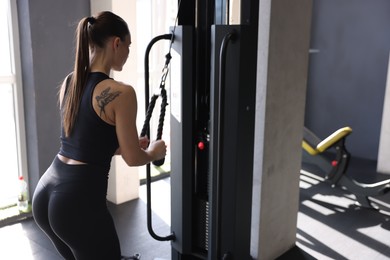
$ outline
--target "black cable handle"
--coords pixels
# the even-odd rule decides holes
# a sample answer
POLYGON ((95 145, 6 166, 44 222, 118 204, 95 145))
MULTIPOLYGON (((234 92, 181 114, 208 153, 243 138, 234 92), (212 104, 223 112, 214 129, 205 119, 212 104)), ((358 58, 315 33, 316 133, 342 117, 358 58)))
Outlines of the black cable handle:
MULTIPOLYGON (((145 55, 145 104, 146 116, 142 131, 141 132, 141 137, 146 135, 150 136, 150 129, 149 124, 155 105, 157 98, 158 100, 159 95, 153 95, 149 104, 149 54, 153 45, 160 40, 169 40, 173 41, 173 34, 166 34, 157 36, 151 40, 147 47, 145 55)), ((155 239, 159 241, 165 241, 174 240, 175 238, 173 233, 167 236, 163 237, 160 236, 155 233, 152 226, 151 191, 151 175, 150 164, 147 164, 146 168, 147 170, 146 174, 147 198, 147 226, 149 234, 155 239)), ((162 99, 158 130, 157 136, 157 140, 161 139, 164 120, 165 114, 165 109, 167 105, 167 97, 165 87, 165 80, 167 75, 169 62, 171 57, 170 52, 166 56, 166 62, 164 67, 163 74, 160 85, 160 95, 162 99)), ((153 162, 154 165, 160 166, 164 163, 164 159, 157 161, 153 162)))
MULTIPOLYGON (((144 124, 140 135, 142 137, 146 135, 150 136, 150 121, 153 111, 154 107, 159 95, 153 95, 149 104, 149 54, 154 44, 160 40, 173 40, 173 34, 165 34, 153 38, 147 47, 145 55, 145 104, 146 116, 144 124)), ((170 51, 166 56, 166 60, 160 85, 160 95, 162 99, 160 113, 159 122, 157 132, 157 140, 160 140, 162 136, 165 114, 167 104, 167 97, 165 87, 165 81, 168 71, 168 66, 171 58, 170 51)), ((159 166, 164 164, 165 158, 153 162, 154 165, 159 166)))
POLYGON ((219 71, 218 76, 219 80, 218 95, 218 110, 217 131, 218 135, 217 142, 217 158, 216 181, 217 182, 216 189, 216 194, 217 198, 214 200, 216 205, 216 218, 217 222, 216 229, 216 252, 219 258, 221 247, 221 222, 219 219, 221 215, 222 207, 222 184, 223 180, 221 172, 222 171, 223 151, 222 146, 224 117, 224 104, 223 100, 225 93, 226 67, 226 57, 227 47, 230 40, 234 40, 236 36, 236 32, 230 32, 224 36, 221 45, 219 56, 219 71))
MULTIPOLYGON (((167 96, 165 88, 161 88, 161 92, 160 95, 162 99, 160 111, 159 124, 158 122, 157 136, 156 140, 161 140, 163 131, 164 119, 165 117, 166 107, 168 104, 167 100, 167 96)), ((155 104, 159 96, 159 95, 154 94, 151 99, 150 103, 149 103, 147 108, 145 121, 140 135, 142 137, 148 134, 149 136, 149 125, 155 104)), ((164 164, 165 160, 164 158, 159 160, 153 161, 154 166, 160 166, 164 164)))

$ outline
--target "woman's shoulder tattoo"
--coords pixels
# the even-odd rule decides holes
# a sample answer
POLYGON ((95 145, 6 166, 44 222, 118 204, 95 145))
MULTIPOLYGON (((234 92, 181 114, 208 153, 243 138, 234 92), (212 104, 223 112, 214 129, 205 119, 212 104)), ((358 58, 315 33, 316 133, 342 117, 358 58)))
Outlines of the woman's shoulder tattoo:
POLYGON ((111 87, 108 87, 102 91, 101 94, 95 97, 97 102, 100 109, 100 116, 102 116, 103 112, 105 115, 105 107, 117 97, 122 93, 119 91, 111 91, 111 87))

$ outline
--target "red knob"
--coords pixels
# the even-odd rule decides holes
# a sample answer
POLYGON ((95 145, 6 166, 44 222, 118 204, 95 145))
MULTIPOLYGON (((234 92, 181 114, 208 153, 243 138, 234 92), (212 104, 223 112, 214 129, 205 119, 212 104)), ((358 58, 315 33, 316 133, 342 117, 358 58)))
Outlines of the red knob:
POLYGON ((205 145, 201 140, 198 144, 198 149, 200 150, 204 150, 205 146, 205 145))

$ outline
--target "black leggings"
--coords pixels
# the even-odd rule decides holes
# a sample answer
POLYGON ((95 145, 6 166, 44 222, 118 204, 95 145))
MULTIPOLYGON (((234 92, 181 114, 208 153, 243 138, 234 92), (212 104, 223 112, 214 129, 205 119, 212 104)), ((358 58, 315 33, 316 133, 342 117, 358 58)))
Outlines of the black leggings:
POLYGON ((76 259, 80 260, 99 259, 120 259, 120 246, 113 220, 107 208, 106 202, 107 182, 108 177, 107 171, 95 166, 87 165, 69 165, 62 162, 56 157, 51 165, 40 180, 36 188, 32 201, 33 215, 37 224, 47 235, 51 240, 58 251, 65 259, 76 259))

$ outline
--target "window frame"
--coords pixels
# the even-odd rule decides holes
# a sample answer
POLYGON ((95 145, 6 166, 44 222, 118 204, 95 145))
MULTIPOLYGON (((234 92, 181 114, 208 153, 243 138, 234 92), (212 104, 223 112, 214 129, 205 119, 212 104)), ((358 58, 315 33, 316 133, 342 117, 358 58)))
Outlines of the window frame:
POLYGON ((18 174, 23 176, 27 183, 28 181, 28 176, 27 155, 25 123, 23 90, 20 48, 18 14, 17 5, 16 1, 8 0, 8 22, 10 37, 9 41, 11 60, 11 65, 12 69, 10 75, 0 76, 0 82, 3 83, 12 85, 14 101, 15 129, 17 150, 18 174))

